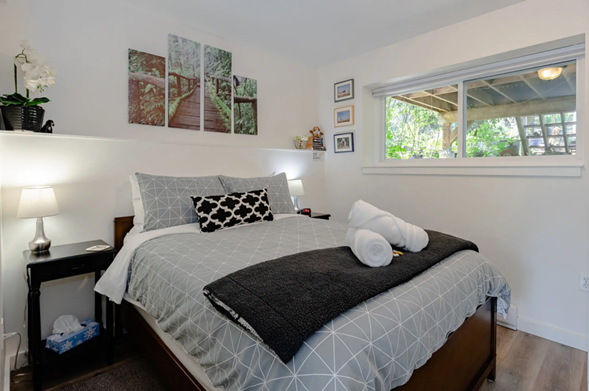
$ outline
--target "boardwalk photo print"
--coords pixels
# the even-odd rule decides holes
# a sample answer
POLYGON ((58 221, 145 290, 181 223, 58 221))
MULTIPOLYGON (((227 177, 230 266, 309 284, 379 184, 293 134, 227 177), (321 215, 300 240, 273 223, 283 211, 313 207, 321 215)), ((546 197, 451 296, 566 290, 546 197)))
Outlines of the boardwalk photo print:
POLYGON ((204 130, 209 131, 225 133, 231 133, 232 99, 232 84, 231 80, 232 70, 232 53, 220 49, 205 45, 204 54, 205 101, 204 114, 204 130))
POLYGON ((168 127, 196 130, 200 130, 200 89, 201 85, 200 80, 201 69, 200 58, 200 44, 190 40, 170 34, 168 37, 168 127))
POLYGON ((158 126, 165 126, 165 58, 163 57, 131 49, 129 49, 129 60, 128 67, 129 75, 128 86, 129 114, 128 118, 130 123, 158 126))
POLYGON ((234 133, 239 134, 258 135, 258 127, 257 120, 258 116, 257 107, 257 81, 254 79, 233 75, 234 91, 234 133))

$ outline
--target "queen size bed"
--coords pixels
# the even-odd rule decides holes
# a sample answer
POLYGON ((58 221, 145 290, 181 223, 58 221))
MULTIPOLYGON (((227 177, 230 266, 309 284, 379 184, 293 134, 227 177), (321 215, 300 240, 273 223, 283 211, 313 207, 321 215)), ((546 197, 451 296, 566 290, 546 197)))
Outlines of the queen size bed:
POLYGON ((133 231, 133 217, 115 218, 115 245, 119 254, 110 275, 125 276, 113 289, 126 296, 119 311, 126 329, 153 360, 173 389, 184 390, 402 390, 445 390, 462 391, 478 389, 486 378, 495 379, 496 310, 503 313, 509 304, 509 287, 497 270, 478 253, 470 250, 457 252, 414 278, 364 302, 334 318, 307 339, 291 360, 285 363, 264 343, 219 312, 202 293, 206 285, 233 272, 255 264, 306 251, 345 246, 346 224, 289 214, 275 214, 273 221, 265 221, 207 233, 201 232, 197 223, 186 224, 139 233, 133 231))

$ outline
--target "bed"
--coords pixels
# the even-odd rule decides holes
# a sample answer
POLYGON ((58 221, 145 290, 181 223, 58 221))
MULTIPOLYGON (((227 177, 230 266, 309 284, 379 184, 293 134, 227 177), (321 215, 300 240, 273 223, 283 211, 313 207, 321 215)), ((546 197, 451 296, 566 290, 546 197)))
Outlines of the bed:
MULTIPOLYGON (((478 389, 485 379, 494 380, 496 363, 496 311, 503 311, 509 305, 509 287, 497 271, 479 254, 469 251, 455 254, 416 278, 341 315, 310 338, 290 363, 283 364, 260 342, 215 311, 202 295, 202 285, 246 265, 305 250, 340 245, 345 227, 335 222, 292 216, 276 221, 253 224, 249 227, 238 227, 212 234, 175 233, 148 240, 134 251, 134 263, 130 270, 129 291, 118 311, 122 324, 162 372, 172 389, 189 390, 247 389, 256 390, 324 389, 329 390, 443 390, 462 391, 478 389), (225 268, 213 270, 210 262, 219 263, 212 253, 221 253, 224 261, 234 259, 242 260, 225 268), (185 284, 191 274, 197 274, 203 283, 185 284), (165 268, 176 271, 176 280, 172 280, 165 268), (171 287, 180 287, 181 294, 170 294, 171 287), (188 327, 199 316, 201 323, 188 327), (396 310, 387 308, 395 302, 396 310), (158 269, 167 262, 169 267, 158 269)), ((121 250, 125 236, 133 226, 133 216, 115 219, 115 248, 121 250)))

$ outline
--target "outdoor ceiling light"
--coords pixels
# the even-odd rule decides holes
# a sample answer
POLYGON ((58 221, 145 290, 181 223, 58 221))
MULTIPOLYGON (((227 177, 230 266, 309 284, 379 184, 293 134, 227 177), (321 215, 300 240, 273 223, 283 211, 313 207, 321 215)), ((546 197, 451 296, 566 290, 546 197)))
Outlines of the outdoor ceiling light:
POLYGON ((548 68, 544 68, 539 70, 538 73, 539 78, 543 80, 553 80, 557 78, 561 75, 563 68, 561 67, 550 67, 548 68))

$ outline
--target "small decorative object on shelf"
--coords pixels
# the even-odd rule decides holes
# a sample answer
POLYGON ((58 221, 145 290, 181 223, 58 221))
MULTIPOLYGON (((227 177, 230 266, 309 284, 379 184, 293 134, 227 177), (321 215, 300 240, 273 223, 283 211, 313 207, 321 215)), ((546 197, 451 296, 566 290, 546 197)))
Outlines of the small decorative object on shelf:
POLYGON ((322 151, 326 150, 323 140, 323 133, 318 126, 315 126, 312 130, 308 131, 312 134, 312 149, 322 151))
POLYGON ((44 109, 39 105, 50 102, 49 98, 41 97, 32 99, 30 96, 37 92, 44 92, 44 90, 54 85, 55 81, 56 70, 46 64, 46 58, 40 55, 34 50, 30 46, 27 41, 22 41, 21 44, 22 51, 14 57, 14 76, 15 94, 6 94, 0 97, 0 108, 6 130, 27 130, 39 132, 43 123, 44 109), (26 96, 21 95, 18 91, 18 80, 17 75, 19 68, 24 74, 24 83, 26 91, 26 96))
POLYGON ((45 124, 41 129, 40 132, 43 133, 53 133, 53 127, 55 124, 53 120, 48 120, 45 124))
POLYGON ((304 136, 295 136, 294 139, 294 144, 296 149, 306 149, 308 138, 309 137, 302 135, 304 136))

